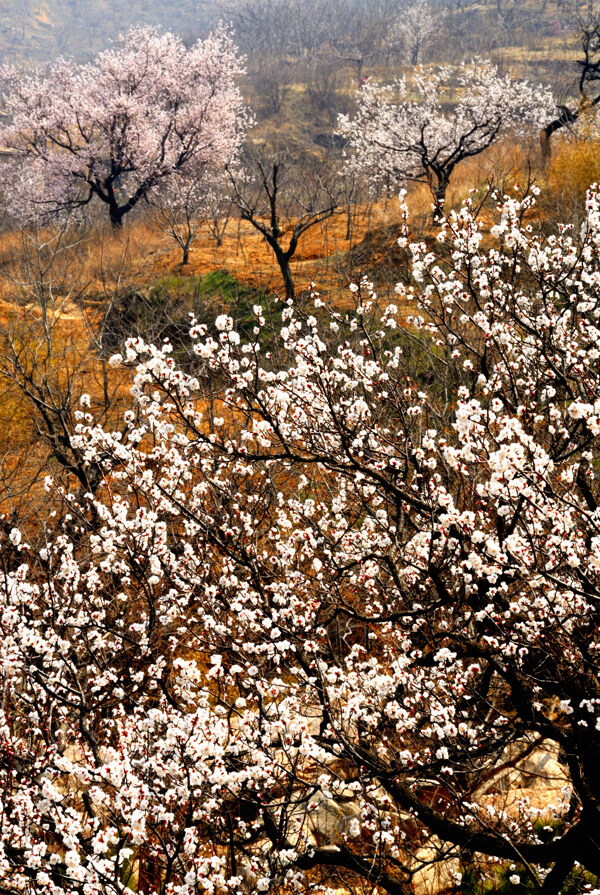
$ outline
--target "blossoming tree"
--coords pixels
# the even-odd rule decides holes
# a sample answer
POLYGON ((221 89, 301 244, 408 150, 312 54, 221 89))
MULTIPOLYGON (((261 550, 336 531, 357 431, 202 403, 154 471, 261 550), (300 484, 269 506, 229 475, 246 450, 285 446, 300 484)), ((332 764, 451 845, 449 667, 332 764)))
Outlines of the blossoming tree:
POLYGON ((597 91, 597 84, 600 79, 600 10, 596 4, 589 3, 581 9, 575 5, 567 6, 568 17, 577 30, 581 56, 577 60, 577 84, 578 102, 559 106, 557 112, 545 125, 541 133, 541 148, 543 161, 548 165, 551 157, 551 139, 554 134, 564 128, 573 128, 579 120, 594 111, 600 102, 600 95, 597 91))
POLYGON ((483 152, 504 132, 511 131, 520 134, 540 129, 548 120, 554 107, 550 89, 500 76, 496 67, 488 61, 477 60, 473 63, 460 66, 457 76, 459 99, 448 108, 450 98, 447 88, 453 72, 448 67, 437 73, 419 69, 414 84, 402 79, 387 87, 368 82, 360 91, 357 113, 353 116, 341 116, 338 125, 340 132, 349 138, 353 151, 347 165, 372 180, 390 179, 395 182, 418 181, 426 182, 431 190, 437 214, 441 213, 451 175, 458 164, 483 152))
POLYGON ((423 2, 405 5, 392 26, 387 42, 400 50, 401 58, 404 63, 416 66, 422 62, 424 53, 433 43, 436 37, 443 33, 446 10, 434 8, 423 2))
POLYGON ((544 239, 530 226, 532 197, 504 200, 494 232, 484 234, 468 204, 443 223, 438 252, 412 244, 412 284, 398 285, 399 302, 415 304, 411 334, 430 355, 433 377, 415 367, 396 305, 380 306, 369 284, 354 286, 355 312, 328 312, 318 295, 308 310, 286 303, 277 365, 263 363, 258 346, 264 316, 256 305, 256 343, 243 343, 226 314, 217 318, 213 337, 198 323, 190 331, 198 359, 221 388, 221 406, 207 419, 202 382, 177 370, 168 350, 134 341, 112 363, 133 369, 133 406, 120 432, 100 427, 83 402, 72 444, 102 481, 92 497, 66 495, 64 527, 40 548, 9 524, 1 538, 0 879, 3 893, 167 893, 304 891, 341 878, 349 888, 363 880, 393 895, 410 893, 419 873, 437 864, 458 887, 461 863, 479 860, 481 874, 492 876, 499 860, 545 894, 558 892, 575 868, 591 890, 600 870, 597 830, 600 819, 600 558, 598 459, 600 455, 600 195, 592 193, 581 239, 564 229, 544 239), (501 785, 503 774, 539 754, 554 756, 554 784, 541 804, 501 785))
POLYGON ((182 177, 206 165, 226 165, 240 144, 243 127, 241 100, 236 84, 241 65, 229 37, 222 30, 186 49, 179 38, 154 28, 133 28, 114 48, 100 54, 94 63, 78 67, 62 58, 45 73, 26 74, 10 67, 3 70, 3 85, 12 122, 1 129, 1 142, 17 152, 17 164, 30 159, 44 175, 44 190, 31 192, 30 201, 52 212, 85 205, 94 199, 105 203, 113 225, 118 227, 129 212, 175 175, 182 177))

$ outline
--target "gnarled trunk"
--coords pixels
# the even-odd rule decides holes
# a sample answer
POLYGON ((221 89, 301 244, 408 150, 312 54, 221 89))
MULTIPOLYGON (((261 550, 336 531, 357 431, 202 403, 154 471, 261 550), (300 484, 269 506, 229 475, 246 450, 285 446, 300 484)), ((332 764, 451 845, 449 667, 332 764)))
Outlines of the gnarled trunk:
POLYGON ((433 216, 435 220, 444 216, 445 212, 445 205, 446 195, 449 184, 449 177, 445 176, 439 176, 435 182, 430 185, 434 201, 433 216))

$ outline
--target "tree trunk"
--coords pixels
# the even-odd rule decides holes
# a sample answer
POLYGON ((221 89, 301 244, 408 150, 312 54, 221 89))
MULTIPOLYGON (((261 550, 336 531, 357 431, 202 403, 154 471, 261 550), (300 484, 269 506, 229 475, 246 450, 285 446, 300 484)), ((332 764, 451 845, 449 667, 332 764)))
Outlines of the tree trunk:
POLYGON ((97 191, 102 199, 108 205, 110 221, 114 232, 122 228, 123 223, 124 210, 119 205, 115 191, 115 183, 107 180, 102 185, 103 189, 97 191))
POLYGON ((437 182, 431 185, 431 190, 433 195, 434 203, 433 213, 434 221, 439 218, 444 216, 446 194, 449 184, 449 180, 448 176, 443 178, 438 178, 437 182))
POLYGON ((123 213, 117 205, 109 204, 110 219, 111 225, 114 231, 118 232, 122 229, 123 225, 123 213))
POLYGON ((283 250, 278 241, 278 237, 261 229, 260 231, 275 255, 284 282, 286 299, 294 299, 295 294, 295 290, 290 268, 290 261, 297 247, 298 241, 297 236, 293 236, 289 246, 287 250, 283 250))
POLYGON ((542 161, 544 168, 547 168, 551 160, 551 138, 554 133, 568 125, 573 124, 578 120, 582 113, 596 105, 600 100, 600 94, 592 102, 581 100, 578 108, 574 111, 565 106, 560 107, 560 114, 543 128, 540 133, 540 142, 542 161))
POLYGON ((184 266, 188 264, 189 262, 189 244, 186 244, 183 248, 181 265, 184 266))
POLYGON ((280 268, 284 279, 286 299, 290 299, 293 300, 295 296, 295 289, 289 265, 289 262, 286 258, 283 264, 280 261, 280 268))
POLYGON ((295 289, 289 262, 292 255, 288 252, 284 252, 278 249, 273 246, 278 264, 284 281, 285 289, 285 295, 286 299, 294 299, 295 295, 295 289))
POLYGON ((552 150, 551 147, 550 136, 547 131, 547 128, 543 128, 540 133, 540 142, 542 165, 544 169, 548 169, 551 159, 551 154, 552 150))

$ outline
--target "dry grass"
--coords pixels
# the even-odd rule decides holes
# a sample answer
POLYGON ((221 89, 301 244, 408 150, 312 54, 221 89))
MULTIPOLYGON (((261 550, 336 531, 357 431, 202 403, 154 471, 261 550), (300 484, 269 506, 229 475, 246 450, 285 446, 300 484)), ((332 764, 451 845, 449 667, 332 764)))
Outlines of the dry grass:
MULTIPOLYGON (((201 232, 190 253, 190 263, 182 269, 179 248, 142 221, 132 222, 117 237, 108 227, 74 241, 50 271, 55 329, 51 351, 46 358, 35 340, 40 338, 40 307, 32 281, 36 271, 30 245, 14 232, 0 237, 0 341, 11 335, 22 341, 29 364, 35 362, 61 396, 71 389, 74 404, 82 392, 90 393, 96 412, 105 409, 107 392, 111 395, 108 415, 115 423, 129 399, 128 384, 107 370, 96 349, 94 335, 99 319, 112 298, 132 288, 142 290, 170 276, 201 276, 224 269, 239 282, 267 292, 282 291, 281 275, 268 246, 248 222, 231 221, 220 247, 205 229, 201 232)), ((382 289, 390 289, 406 268, 396 245, 400 221, 400 205, 394 196, 357 211, 350 243, 346 238, 347 222, 345 214, 337 215, 306 233, 291 266, 299 293, 314 282, 331 304, 346 308, 351 304, 348 282, 365 274, 373 276, 382 289)), ((0 345, 0 491, 0 512, 17 509, 21 514, 28 503, 28 516, 44 515, 49 508, 42 484, 44 475, 57 467, 40 435, 31 403, 11 378, 5 343, 0 345)), ((512 191, 515 182, 528 176, 529 159, 538 149, 504 142, 457 167, 448 192, 448 207, 459 205, 474 185, 484 187, 491 181, 501 191, 512 191)), ((554 202, 576 183, 583 193, 591 176, 600 178, 600 156, 596 142, 573 145, 568 140, 558 145, 548 181, 554 202)), ((425 185, 416 184, 408 191, 412 235, 419 239, 431 232, 431 197, 425 185)))
POLYGON ((585 213, 585 201, 586 193, 591 184, 600 182, 600 147, 596 122, 591 122, 583 127, 577 136, 566 134, 554 142, 552 159, 547 176, 546 203, 551 202, 554 207, 559 208, 564 221, 580 225, 585 213))

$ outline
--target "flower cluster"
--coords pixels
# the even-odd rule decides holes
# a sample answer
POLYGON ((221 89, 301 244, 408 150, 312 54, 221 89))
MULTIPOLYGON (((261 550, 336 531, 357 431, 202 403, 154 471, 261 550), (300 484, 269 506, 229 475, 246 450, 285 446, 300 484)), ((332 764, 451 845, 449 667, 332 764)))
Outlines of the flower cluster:
POLYGON ((327 313, 317 295, 312 310, 286 302, 277 365, 260 356, 261 306, 255 306, 256 342, 244 342, 228 315, 219 316, 212 336, 201 323, 191 325, 198 367, 196 379, 178 369, 169 351, 133 339, 112 364, 133 370, 132 404, 122 429, 113 431, 83 413, 71 438, 82 463, 97 469, 102 481, 94 495, 66 495, 70 517, 42 550, 34 550, 14 527, 7 533, 0 603, 2 714, 0 721, 0 873, 8 892, 111 893, 133 888, 182 895, 298 889, 327 878, 332 868, 403 893, 419 868, 469 852, 512 862, 517 876, 568 873, 576 863, 597 875, 600 723, 600 449, 600 195, 589 194, 587 222, 578 240, 565 228, 546 238, 532 232, 532 197, 503 199, 494 231, 485 234, 469 203, 444 221, 439 249, 411 244, 412 280, 397 287, 397 305, 382 308, 371 283, 353 286, 356 313, 327 313), (517 786, 513 801, 500 785, 507 768, 517 774, 537 755, 536 779, 554 767, 542 808, 517 786), (398 305, 415 304, 415 327, 400 326, 398 305))

